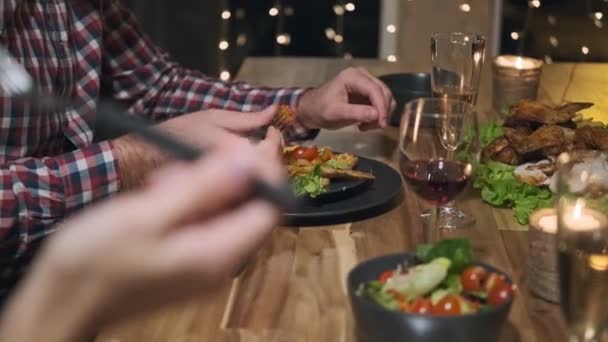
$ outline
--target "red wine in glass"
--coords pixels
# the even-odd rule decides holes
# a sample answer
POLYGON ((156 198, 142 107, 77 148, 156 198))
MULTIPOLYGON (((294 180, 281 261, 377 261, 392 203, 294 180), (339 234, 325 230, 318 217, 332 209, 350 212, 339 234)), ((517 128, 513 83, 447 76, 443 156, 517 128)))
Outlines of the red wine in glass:
POLYGON ((402 155, 400 159, 400 168, 405 181, 414 192, 421 198, 433 206, 441 206, 453 200, 466 186, 471 174, 471 167, 468 163, 450 160, 436 159, 428 159, 410 160, 406 157, 402 155))

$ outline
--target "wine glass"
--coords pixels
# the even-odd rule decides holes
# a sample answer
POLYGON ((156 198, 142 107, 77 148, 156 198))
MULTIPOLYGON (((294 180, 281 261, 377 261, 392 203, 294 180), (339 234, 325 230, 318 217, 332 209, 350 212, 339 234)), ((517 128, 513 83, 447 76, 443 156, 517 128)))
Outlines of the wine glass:
POLYGON ((608 320, 608 232, 608 154, 600 152, 580 151, 560 155, 558 159, 557 182, 552 185, 557 188, 558 194, 557 208, 558 214, 558 223, 557 244, 560 285, 561 306, 567 324, 570 341, 597 341, 608 320))
MULTIPOLYGON (((432 91, 434 97, 456 99, 468 102, 475 105, 477 100, 477 96, 485 53, 485 39, 482 35, 457 32, 449 33, 434 33, 431 38, 431 51, 432 71, 431 75, 432 91)), ((440 225, 445 228, 459 228, 469 226, 476 222, 473 216, 454 206, 454 201, 442 205, 440 212, 440 225)))
POLYGON ((431 220, 427 226, 424 239, 428 242, 434 242, 438 240, 440 231, 439 218, 440 206, 449 202, 462 192, 473 175, 474 169, 479 159, 478 128, 474 107, 469 103, 457 100, 436 98, 420 98, 406 104, 400 130, 399 144, 400 152, 400 168, 408 188, 414 192, 425 202, 434 207, 430 216, 431 220))

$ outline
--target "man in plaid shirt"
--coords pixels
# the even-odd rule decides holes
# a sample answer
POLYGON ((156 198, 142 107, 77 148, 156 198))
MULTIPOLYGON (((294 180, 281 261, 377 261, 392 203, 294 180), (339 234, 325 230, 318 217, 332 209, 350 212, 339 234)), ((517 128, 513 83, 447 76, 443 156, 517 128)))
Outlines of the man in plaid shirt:
POLYGON ((142 33, 133 15, 117 0, 0 0, 0 43, 27 69, 42 90, 76 99, 79 104, 64 112, 41 112, 31 110, 28 104, 0 93, 0 198, 2 209, 0 216, 0 285, 6 288, 17 278, 21 266, 28 261, 40 240, 52 230, 53 225, 72 212, 117 192, 137 186, 148 172, 165 161, 161 153, 128 135, 109 141, 96 142, 94 129, 96 101, 101 97, 110 97, 128 107, 130 113, 146 117, 159 123, 159 127, 194 144, 202 144, 205 140, 197 135, 202 124, 210 124, 236 130, 265 125, 271 120, 274 112, 263 109, 273 104, 288 104, 296 109, 296 123, 284 133, 288 139, 309 136, 317 128, 337 128, 356 123, 362 129, 384 127, 395 101, 386 86, 363 69, 347 69, 326 84, 314 89, 274 89, 238 83, 226 83, 183 68, 173 62, 142 33))

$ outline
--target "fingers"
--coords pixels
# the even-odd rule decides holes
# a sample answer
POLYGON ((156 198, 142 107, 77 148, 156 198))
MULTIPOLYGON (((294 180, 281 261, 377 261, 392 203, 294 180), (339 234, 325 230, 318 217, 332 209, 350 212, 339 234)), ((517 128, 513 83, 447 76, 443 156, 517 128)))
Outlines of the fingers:
POLYGON ((209 278, 220 278, 230 276, 238 265, 258 247, 278 223, 279 213, 274 207, 265 202, 257 200, 225 213, 206 222, 192 225, 178 232, 172 236, 163 254, 169 259, 168 265, 180 265, 181 273, 192 274, 209 278))
POLYGON ((359 70, 353 69, 354 70, 344 74, 345 87, 349 93, 354 92, 362 95, 368 98, 375 110, 376 120, 380 121, 381 116, 386 116, 388 109, 384 99, 384 95, 380 86, 373 82, 359 70))
POLYGON ((370 81, 378 85, 382 90, 383 95, 386 107, 389 110, 385 113, 381 113, 381 116, 379 122, 382 127, 386 127, 388 120, 388 116, 394 109, 397 103, 394 101, 392 93, 385 83, 384 83, 370 73, 367 69, 363 68, 357 68, 360 72, 366 76, 370 81))
POLYGON ((161 229, 174 226, 181 223, 204 217, 209 217, 228 209, 244 199, 248 194, 254 179, 262 178, 272 183, 277 183, 282 181, 279 162, 270 158, 266 160, 260 158, 253 147, 247 143, 217 149, 206 158, 183 170, 172 169, 169 173, 165 173, 162 181, 157 178, 154 185, 143 195, 139 205, 147 214, 146 220, 150 220, 161 229))
POLYGON ((336 114, 336 119, 342 119, 333 123, 338 127, 341 127, 355 123, 361 123, 374 125, 376 128, 378 124, 378 117, 377 110, 372 106, 367 105, 351 104, 340 104, 335 108, 336 114))
POLYGON ((223 110, 218 110, 213 112, 213 118, 210 118, 210 123, 214 125, 236 133, 245 133, 266 125, 270 124, 274 117, 277 111, 277 105, 272 105, 259 112, 253 112, 247 113, 223 110))

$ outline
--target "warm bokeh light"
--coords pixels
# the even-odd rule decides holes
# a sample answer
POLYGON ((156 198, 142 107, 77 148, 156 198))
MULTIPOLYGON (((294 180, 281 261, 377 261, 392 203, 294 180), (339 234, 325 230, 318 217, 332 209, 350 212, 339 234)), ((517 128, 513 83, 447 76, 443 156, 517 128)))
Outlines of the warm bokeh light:
POLYGON ((463 3, 459 5, 459 7, 460 11, 465 12, 470 12, 471 10, 471 6, 467 3, 463 3))
POLYGON ((586 46, 582 46, 581 48, 581 52, 585 55, 587 55, 590 51, 588 47, 586 46))
POLYGON ((558 41, 557 37, 556 37, 552 35, 552 36, 549 37, 549 41, 550 43, 553 47, 557 47, 559 45, 559 41, 558 41))
POLYGON ((221 18, 225 20, 229 19, 231 16, 231 12, 227 10, 224 10, 221 14, 221 18))
POLYGON ((283 45, 289 45, 291 41, 290 36, 289 34, 285 33, 278 35, 276 38, 277 43, 283 45))
POLYGON ((538 0, 533 0, 529 2, 529 4, 531 7, 538 8, 541 6, 541 2, 538 0))
POLYGON ((247 42, 247 38, 246 34, 242 33, 240 34, 239 34, 236 40, 238 46, 244 46, 247 42))
POLYGON ((225 50, 228 49, 229 45, 229 43, 227 41, 223 40, 224 41, 220 41, 219 45, 219 49, 221 50, 225 50))
POLYGON ((603 18, 603 13, 601 12, 595 12, 594 15, 595 19, 600 20, 603 18))
POLYGON ((334 40, 336 33, 334 29, 329 27, 325 29, 325 34, 328 40, 334 40))
POLYGON ((336 36, 335 34, 334 41, 337 43, 342 43, 343 41, 343 36, 338 34, 336 36))
POLYGON ((350 2, 345 5, 345 9, 350 12, 353 12, 356 8, 354 4, 350 2))
POLYGON ((269 13, 270 16, 277 16, 279 12, 277 8, 275 7, 271 7, 273 8, 270 8, 268 13, 269 13))
POLYGON ((397 61, 397 57, 394 55, 392 54, 387 56, 387 61, 391 62, 395 62, 397 61))
POLYGON ((519 38, 519 33, 517 32, 511 32, 511 34, 510 35, 513 40, 518 40, 519 38))
POLYGON ((340 16, 344 14, 344 7, 340 5, 335 5, 334 4, 333 9, 336 15, 340 16))
POLYGON ((231 76, 229 72, 225 70, 220 73, 220 79, 224 81, 225 81, 229 80, 231 76))
POLYGON ((386 26, 386 31, 390 33, 395 33, 396 31, 396 26, 392 24, 390 24, 386 26))
POLYGON ((548 23, 551 25, 556 25, 557 21, 556 17, 552 15, 549 15, 547 18, 548 23))

